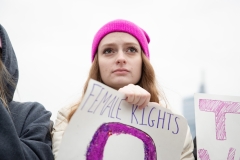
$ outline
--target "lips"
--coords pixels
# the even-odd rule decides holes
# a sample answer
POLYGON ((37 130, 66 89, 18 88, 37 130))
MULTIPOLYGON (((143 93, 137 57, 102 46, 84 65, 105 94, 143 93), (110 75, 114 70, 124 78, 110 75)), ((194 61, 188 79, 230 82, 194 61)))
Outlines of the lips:
POLYGON ((115 70, 114 69, 113 73, 121 73, 128 72, 130 71, 124 68, 120 68, 115 70))

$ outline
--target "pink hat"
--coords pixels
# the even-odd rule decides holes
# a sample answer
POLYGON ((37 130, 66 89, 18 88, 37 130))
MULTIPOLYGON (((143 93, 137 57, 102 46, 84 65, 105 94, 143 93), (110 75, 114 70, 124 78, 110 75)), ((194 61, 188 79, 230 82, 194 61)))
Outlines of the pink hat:
POLYGON ((135 24, 129 21, 120 19, 118 19, 109 22, 100 28, 96 34, 93 40, 92 47, 92 55, 91 60, 93 61, 98 48, 98 46, 101 40, 108 34, 114 32, 125 32, 132 35, 133 36, 137 39, 143 51, 148 59, 150 58, 150 54, 149 52, 148 45, 150 41, 150 39, 147 33, 141 28, 135 24))
POLYGON ((2 48, 1 37, 0 38, 0 48, 2 48))

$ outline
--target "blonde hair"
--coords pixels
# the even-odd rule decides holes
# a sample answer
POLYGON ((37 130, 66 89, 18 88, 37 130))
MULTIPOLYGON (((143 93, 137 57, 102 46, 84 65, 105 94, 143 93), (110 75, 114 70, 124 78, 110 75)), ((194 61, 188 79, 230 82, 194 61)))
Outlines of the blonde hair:
MULTIPOLYGON (((157 83, 154 70, 149 60, 142 51, 141 55, 142 57, 142 72, 141 77, 139 81, 136 85, 138 85, 149 92, 151 95, 150 102, 155 102, 160 104, 160 100, 163 100, 165 103, 165 105, 167 101, 163 91, 159 89, 157 83)), ((83 90, 82 96, 77 104, 73 106, 72 107, 71 111, 68 117, 69 122, 71 118, 77 109, 80 104, 83 97, 86 92, 88 85, 90 79, 93 79, 103 83, 100 73, 98 59, 98 54, 96 54, 91 67, 90 70, 89 75, 85 83, 83 90)))
POLYGON ((16 86, 15 85, 14 81, 12 77, 6 68, 2 61, 2 50, 0 47, 0 98, 4 106, 7 107, 8 105, 8 98, 12 97, 11 96, 10 92, 8 88, 8 85, 12 86, 16 86))

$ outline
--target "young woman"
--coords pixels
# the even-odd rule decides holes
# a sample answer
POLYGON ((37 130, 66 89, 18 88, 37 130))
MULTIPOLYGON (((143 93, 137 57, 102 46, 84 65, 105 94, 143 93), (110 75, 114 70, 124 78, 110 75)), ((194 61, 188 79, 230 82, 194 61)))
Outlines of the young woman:
MULTIPOLYGON (((163 94, 158 89, 154 72, 154 70, 149 60, 150 56, 148 45, 150 39, 147 33, 137 25, 129 21, 120 19, 111 21, 100 28, 93 39, 91 56, 92 60, 92 64, 89 75, 83 90, 83 96, 86 91, 89 79, 94 79, 111 87, 125 94, 127 98, 126 101, 132 104, 138 105, 141 108, 145 107, 149 102, 163 103, 162 102, 166 101, 163 94)), ((81 100, 77 102, 61 109, 58 113, 57 119, 52 133, 53 139, 53 152, 56 158, 61 140, 69 121, 79 105, 81 100)), ((192 137, 188 129, 188 133, 186 136, 185 142, 181 157, 180 159, 193 160, 194 158, 192 153, 193 149, 192 137)))
POLYGON ((23 103, 13 101, 13 97, 18 79, 18 69, 17 60, 15 54, 8 36, 4 28, 0 24, 0 154, 1 160, 52 160, 54 159, 51 148, 51 132, 52 122, 50 121, 51 113, 44 108, 41 104, 34 102, 29 102, 23 103))

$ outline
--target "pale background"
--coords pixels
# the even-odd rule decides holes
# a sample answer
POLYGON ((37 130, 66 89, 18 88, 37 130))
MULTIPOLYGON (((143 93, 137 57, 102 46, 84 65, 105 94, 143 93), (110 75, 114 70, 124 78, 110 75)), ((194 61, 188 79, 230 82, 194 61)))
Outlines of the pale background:
POLYGON ((0 22, 5 28, 9 35, 18 59, 20 73, 20 77, 16 93, 14 99, 21 101, 37 101, 41 103, 49 110, 53 113, 52 120, 55 120, 58 110, 67 103, 80 94, 91 64, 90 55, 92 39, 98 28, 107 22, 114 19, 121 18, 133 21, 147 31, 151 39, 150 45, 151 63, 155 69, 159 84, 163 88, 172 107, 182 111, 182 99, 199 91, 200 84, 203 80, 205 84, 207 93, 225 95, 231 95, 240 96, 240 19, 240 0, 188 0, 160 1, 138 0, 121 0, 117 1, 103 0, 43 0, 39 1, 33 0, 0 0, 0 22))

